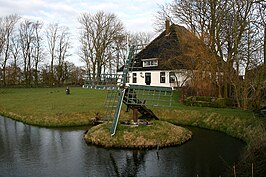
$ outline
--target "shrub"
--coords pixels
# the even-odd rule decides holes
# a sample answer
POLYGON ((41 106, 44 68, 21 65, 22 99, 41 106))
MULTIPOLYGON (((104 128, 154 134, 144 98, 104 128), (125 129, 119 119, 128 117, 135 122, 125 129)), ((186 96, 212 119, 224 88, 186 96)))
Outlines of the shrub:
POLYGON ((234 105, 235 105, 233 100, 228 98, 218 98, 214 97, 200 96, 189 96, 191 97, 187 97, 184 101, 184 104, 190 106, 208 107, 223 108, 230 107, 234 107, 234 105))

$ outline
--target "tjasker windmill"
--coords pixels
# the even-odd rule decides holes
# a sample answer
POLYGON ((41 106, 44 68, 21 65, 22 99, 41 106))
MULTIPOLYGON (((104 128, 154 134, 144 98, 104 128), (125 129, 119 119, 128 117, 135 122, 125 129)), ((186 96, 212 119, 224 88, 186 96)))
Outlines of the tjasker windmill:
POLYGON ((160 119, 146 106, 161 107, 171 107, 173 91, 171 87, 148 86, 146 85, 127 84, 127 79, 129 71, 133 65, 136 51, 137 51, 137 46, 131 46, 129 50, 127 59, 125 65, 124 65, 122 74, 102 74, 97 76, 90 75, 87 80, 87 83, 82 87, 93 89, 106 89, 108 90, 105 102, 106 114, 104 118, 109 121, 112 120, 112 124, 110 130, 111 136, 115 135, 116 130, 122 106, 123 102, 128 108, 133 110, 133 121, 137 123, 138 117, 138 111, 141 115, 140 118, 151 119, 160 119))

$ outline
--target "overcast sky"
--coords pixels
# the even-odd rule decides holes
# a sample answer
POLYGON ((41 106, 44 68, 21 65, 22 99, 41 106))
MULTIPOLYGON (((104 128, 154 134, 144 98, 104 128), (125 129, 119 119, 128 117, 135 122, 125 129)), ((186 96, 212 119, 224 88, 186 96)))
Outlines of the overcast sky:
POLYGON ((65 25, 69 27, 74 36, 78 35, 77 29, 79 25, 77 19, 82 12, 94 13, 98 11, 102 11, 106 12, 115 13, 118 17, 124 24, 127 31, 136 32, 154 32, 154 27, 153 27, 155 18, 154 17, 158 9, 158 5, 166 4, 164 3, 169 2, 173 0, 0 0, 0 17, 16 13, 20 16, 31 19, 43 21, 45 24, 54 23, 58 23, 61 25, 65 25))

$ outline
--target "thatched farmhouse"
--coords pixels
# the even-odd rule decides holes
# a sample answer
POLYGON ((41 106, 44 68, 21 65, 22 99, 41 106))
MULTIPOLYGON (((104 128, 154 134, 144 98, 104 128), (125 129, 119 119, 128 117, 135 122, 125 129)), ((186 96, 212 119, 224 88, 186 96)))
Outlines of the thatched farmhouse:
POLYGON ((165 26, 165 30, 149 44, 142 50, 137 54, 134 61, 132 70, 129 73, 129 78, 128 80, 129 84, 133 84, 157 86, 178 87, 184 86, 188 84, 192 84, 192 79, 198 77, 199 74, 201 78, 211 77, 210 76, 213 71, 216 76, 216 68, 212 67, 216 65, 216 58, 211 53, 205 44, 197 37, 192 33, 185 28, 185 27, 174 24, 170 25, 170 21, 166 21, 165 26))

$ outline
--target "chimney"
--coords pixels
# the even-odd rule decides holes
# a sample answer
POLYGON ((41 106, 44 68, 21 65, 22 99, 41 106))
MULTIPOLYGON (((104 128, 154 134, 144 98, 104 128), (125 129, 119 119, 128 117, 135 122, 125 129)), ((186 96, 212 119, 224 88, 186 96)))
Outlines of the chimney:
POLYGON ((169 35, 170 33, 170 22, 168 18, 165 20, 165 35, 169 35))

